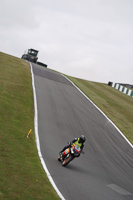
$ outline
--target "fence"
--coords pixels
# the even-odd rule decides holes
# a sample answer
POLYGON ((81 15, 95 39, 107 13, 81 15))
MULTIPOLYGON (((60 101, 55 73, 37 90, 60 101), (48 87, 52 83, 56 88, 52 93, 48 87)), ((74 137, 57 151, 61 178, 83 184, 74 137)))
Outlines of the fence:
POLYGON ((133 90, 132 90, 121 85, 117 83, 115 83, 109 82, 108 85, 109 85, 123 93, 127 95, 132 97, 133 99, 133 90))

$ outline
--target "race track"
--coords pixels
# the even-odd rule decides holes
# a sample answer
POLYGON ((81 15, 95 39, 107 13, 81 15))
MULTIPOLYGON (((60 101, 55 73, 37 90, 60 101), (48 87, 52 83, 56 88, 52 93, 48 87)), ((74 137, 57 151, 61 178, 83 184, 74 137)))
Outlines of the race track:
POLYGON ((51 175, 57 187, 66 200, 133 200, 133 149, 108 120, 102 115, 100 111, 77 90, 66 78, 59 74, 48 69, 39 66, 35 64, 32 64, 36 90, 38 114, 38 131, 42 156, 51 175), (71 162, 68 166, 62 168, 61 164, 57 159, 59 151, 70 141, 74 138, 81 136, 79 135, 84 134, 86 138, 86 142, 84 150, 86 152, 71 162))

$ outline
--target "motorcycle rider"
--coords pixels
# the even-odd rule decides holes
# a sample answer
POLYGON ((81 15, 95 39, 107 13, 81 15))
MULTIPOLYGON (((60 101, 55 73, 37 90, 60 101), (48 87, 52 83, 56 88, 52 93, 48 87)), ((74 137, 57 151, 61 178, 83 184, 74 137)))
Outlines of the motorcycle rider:
MULTIPOLYGON (((86 139, 84 135, 82 135, 78 138, 76 138, 70 142, 69 143, 69 144, 64 147, 60 152, 61 161, 62 160, 63 160, 67 154, 67 149, 73 145, 71 144, 75 144, 79 146, 80 146, 81 150, 82 153, 82 149, 83 150, 86 139)), ((80 157, 80 154, 79 155, 80 157)))

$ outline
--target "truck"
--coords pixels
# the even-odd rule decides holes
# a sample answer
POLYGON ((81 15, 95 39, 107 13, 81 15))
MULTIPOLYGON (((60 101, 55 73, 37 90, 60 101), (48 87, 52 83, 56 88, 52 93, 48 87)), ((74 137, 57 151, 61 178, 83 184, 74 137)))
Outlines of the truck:
POLYGON ((35 63, 37 63, 38 58, 37 55, 39 51, 31 48, 32 49, 28 49, 28 52, 24 54, 23 54, 21 58, 29 61, 35 63))

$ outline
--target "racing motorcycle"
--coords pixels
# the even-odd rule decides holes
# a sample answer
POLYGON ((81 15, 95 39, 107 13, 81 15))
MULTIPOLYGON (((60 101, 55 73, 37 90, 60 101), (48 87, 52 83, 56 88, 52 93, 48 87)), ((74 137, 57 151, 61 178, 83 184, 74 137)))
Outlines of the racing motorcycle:
MULTIPOLYGON (((67 152, 67 156, 66 154, 65 158, 62 158, 65 156, 62 156, 62 153, 59 153, 58 160, 61 161, 62 166, 64 166, 68 165, 68 163, 72 161, 75 157, 79 157, 81 152, 81 150, 80 146, 76 144, 72 144, 71 147, 70 147, 65 150, 67 152)), ((83 151, 82 153, 84 153, 83 151)))

